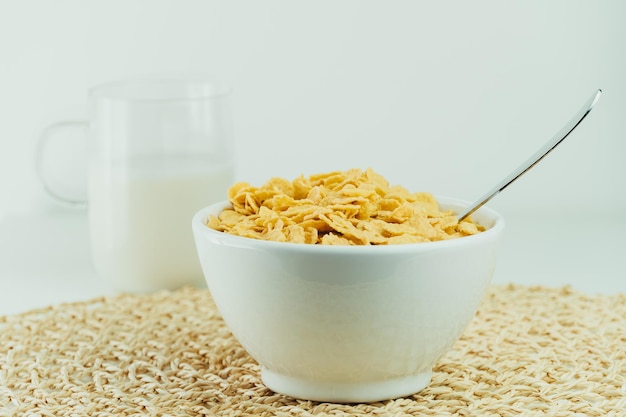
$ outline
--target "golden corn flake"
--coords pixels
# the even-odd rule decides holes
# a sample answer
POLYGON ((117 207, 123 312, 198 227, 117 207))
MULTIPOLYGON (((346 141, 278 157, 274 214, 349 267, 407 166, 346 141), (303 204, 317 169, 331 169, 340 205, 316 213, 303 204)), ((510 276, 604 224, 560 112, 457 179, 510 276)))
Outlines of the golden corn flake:
POLYGON ((272 178, 259 188, 243 182, 233 185, 228 192, 228 198, 233 208, 223 210, 218 216, 211 216, 206 224, 213 229, 239 236, 257 239, 308 244, 341 245, 380 245, 428 242, 456 238, 479 233, 486 229, 467 218, 459 224, 457 217, 450 211, 441 211, 437 202, 431 194, 422 192, 412 193, 398 185, 390 186, 386 179, 372 170, 351 169, 344 172, 339 171, 305 177, 301 176, 292 181, 280 178, 272 178))

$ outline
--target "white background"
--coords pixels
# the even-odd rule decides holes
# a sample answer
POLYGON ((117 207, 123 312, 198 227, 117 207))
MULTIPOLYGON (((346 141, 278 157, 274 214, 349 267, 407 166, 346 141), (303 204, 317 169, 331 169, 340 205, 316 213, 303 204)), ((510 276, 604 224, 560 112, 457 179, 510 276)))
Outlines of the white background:
MULTIPOLYGON (((143 74, 201 72, 215 74, 233 85, 238 179, 259 184, 271 176, 289 177, 352 167, 372 167, 395 184, 473 201, 549 139, 598 87, 605 91, 596 109, 555 152, 489 204, 506 217, 508 229, 494 281, 552 285, 571 284, 587 292, 626 292, 623 260, 626 254, 626 126, 626 1, 612 1, 436 2, 404 1, 243 1, 137 0, 133 1, 27 0, 0 0, 0 307, 0 314, 114 292, 91 271, 85 213, 62 207, 46 196, 36 176, 34 158, 38 132, 53 120, 83 117, 86 91, 100 82, 143 74)), ((76 143, 76 151, 62 155, 78 184, 82 177, 82 147, 76 143)))

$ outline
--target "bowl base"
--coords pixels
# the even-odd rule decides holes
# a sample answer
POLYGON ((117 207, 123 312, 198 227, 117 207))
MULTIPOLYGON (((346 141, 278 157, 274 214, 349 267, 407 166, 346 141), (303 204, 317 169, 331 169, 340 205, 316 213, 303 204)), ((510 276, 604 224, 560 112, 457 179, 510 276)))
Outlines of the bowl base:
POLYGON ((414 375, 372 382, 362 382, 346 383, 315 381, 280 374, 262 367, 261 374, 264 384, 274 392, 300 399, 324 402, 346 403, 371 402, 397 398, 414 394, 427 387, 433 374, 431 370, 414 375))

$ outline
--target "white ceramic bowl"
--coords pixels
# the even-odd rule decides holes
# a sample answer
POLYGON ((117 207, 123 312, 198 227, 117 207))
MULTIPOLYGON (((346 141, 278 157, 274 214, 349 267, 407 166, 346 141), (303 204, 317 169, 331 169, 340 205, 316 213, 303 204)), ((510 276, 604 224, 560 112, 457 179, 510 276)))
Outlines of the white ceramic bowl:
MULTIPOLYGON (((217 214, 230 203, 222 202, 202 209, 193 218, 193 231, 199 256, 208 287, 227 325, 241 344, 261 366, 262 379, 271 390, 297 398, 334 402, 367 402, 400 397, 418 392, 429 384, 433 365, 455 342, 474 315, 494 272, 497 250, 505 223, 499 214, 485 207, 473 214, 474 220, 488 228, 484 233, 447 241, 385 246, 327 246, 272 242, 239 237, 212 230, 204 224, 209 214, 217 214)), ((468 206, 469 202, 437 197, 443 208, 457 211, 468 206)))

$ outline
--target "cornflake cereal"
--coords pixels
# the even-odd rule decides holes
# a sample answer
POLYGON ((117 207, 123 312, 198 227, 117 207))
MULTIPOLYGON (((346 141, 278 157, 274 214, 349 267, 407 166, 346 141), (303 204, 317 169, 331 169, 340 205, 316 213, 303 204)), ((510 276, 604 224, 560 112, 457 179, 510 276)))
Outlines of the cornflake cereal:
POLYGON ((292 181, 281 178, 272 178, 259 188, 244 182, 237 183, 228 190, 228 197, 232 207, 209 219, 208 226, 216 230, 244 237, 282 242, 331 245, 382 245, 426 242, 457 238, 478 233, 486 229, 468 219, 459 223, 457 217, 450 211, 441 211, 437 202, 431 194, 422 192, 412 193, 397 185, 391 187, 386 179, 372 170, 351 169, 344 172, 338 171, 306 177, 301 176, 292 181))

